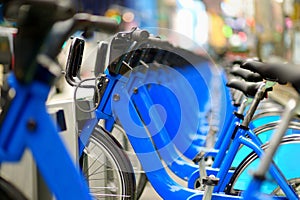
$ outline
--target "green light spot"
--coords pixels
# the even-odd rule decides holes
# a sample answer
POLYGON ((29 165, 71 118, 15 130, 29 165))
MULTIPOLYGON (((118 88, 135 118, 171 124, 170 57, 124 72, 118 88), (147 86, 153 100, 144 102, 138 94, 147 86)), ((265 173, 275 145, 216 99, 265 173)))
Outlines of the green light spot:
POLYGON ((113 15, 111 18, 116 20, 118 24, 120 24, 122 19, 120 15, 113 15))
POLYGON ((224 25, 222 29, 222 31, 225 37, 229 38, 233 35, 233 31, 231 27, 227 25, 224 25))

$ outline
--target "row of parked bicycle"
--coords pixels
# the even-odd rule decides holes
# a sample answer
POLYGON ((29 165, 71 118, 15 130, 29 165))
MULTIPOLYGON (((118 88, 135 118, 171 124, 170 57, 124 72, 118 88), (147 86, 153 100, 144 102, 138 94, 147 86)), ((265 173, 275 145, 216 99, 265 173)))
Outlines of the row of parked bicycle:
MULTIPOLYGON (((13 71, 7 76, 6 84, 1 88, 0 158, 1 162, 18 162, 27 148, 31 150, 37 166, 50 190, 57 199, 138 199, 142 194, 146 181, 149 181, 157 193, 164 199, 298 199, 300 179, 299 159, 300 145, 298 110, 298 99, 292 99, 283 106, 266 97, 275 84, 290 84, 298 93, 300 89, 300 73, 294 65, 262 62, 257 59, 235 61, 228 66, 222 68, 207 57, 198 55, 188 50, 174 46, 170 42, 151 35, 148 31, 135 28, 130 31, 118 32, 108 41, 101 41, 98 45, 95 66, 95 78, 81 80, 80 71, 85 42, 83 38, 73 37, 71 43, 65 71, 66 81, 75 88, 76 113, 83 112, 89 113, 87 118, 77 119, 78 133, 78 163, 74 164, 57 133, 57 128, 48 114, 45 104, 49 91, 62 71, 55 59, 62 45, 75 31, 98 28, 102 31, 113 31, 118 28, 116 22, 102 17, 85 14, 75 14, 68 5, 53 1, 19 1, 8 4, 7 7, 18 13, 16 20, 18 32, 15 37, 14 58, 15 62, 13 71), (131 153, 138 158, 140 164, 133 167, 131 153), (181 178, 185 185, 179 184, 175 177, 181 178), (83 96, 76 94, 80 91, 87 91, 83 96), (126 139, 121 141, 116 139, 121 136, 126 139), (44 9, 51 10, 45 14, 44 9)), ((22 192, 3 178, 0 178, 0 199, 26 199, 22 192)), ((68 128, 59 120, 60 129, 68 128)), ((64 113, 61 117, 75 113, 64 113)))

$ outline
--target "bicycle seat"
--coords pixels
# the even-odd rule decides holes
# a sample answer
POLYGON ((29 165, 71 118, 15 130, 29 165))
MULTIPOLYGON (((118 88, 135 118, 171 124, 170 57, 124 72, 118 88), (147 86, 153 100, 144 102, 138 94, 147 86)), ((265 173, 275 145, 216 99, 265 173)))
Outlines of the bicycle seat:
POLYGON ((18 12, 16 22, 18 30, 15 39, 15 46, 14 50, 15 58, 15 63, 14 70, 17 80, 26 84, 36 80, 52 84, 56 77, 61 75, 61 68, 55 61, 57 56, 61 50, 62 45, 72 33, 78 30, 103 29, 114 32, 119 27, 116 21, 105 17, 92 15, 85 13, 75 13, 68 1, 59 1, 49 0, 45 1, 35 0, 31 1, 13 1, 7 5, 7 11, 12 10, 18 12), (23 51, 25 47, 27 51, 23 51))
POLYGON ((263 80, 263 78, 257 73, 252 72, 248 70, 243 69, 238 66, 233 66, 233 67, 230 71, 230 73, 236 76, 238 76, 246 80, 246 81, 253 82, 258 82, 263 80))
POLYGON ((231 79, 233 80, 229 80, 226 84, 226 86, 242 91, 246 96, 250 97, 254 97, 258 90, 260 86, 261 82, 254 83, 250 82, 247 82, 235 79, 231 79))
POLYGON ((280 84, 286 84, 287 82, 287 81, 285 76, 280 76, 282 69, 275 64, 269 64, 261 62, 255 61, 245 61, 241 66, 241 68, 247 69, 253 72, 259 73, 264 79, 277 82, 280 84))
POLYGON ((72 5, 72 1, 63 1, 49 0, 45 1, 37 0, 23 1, 19 0, 15 1, 4 0, 0 1, 4 5, 3 10, 4 8, 3 13, 6 20, 13 21, 17 21, 19 17, 19 13, 24 11, 20 11, 21 6, 26 5, 28 8, 28 6, 33 7, 40 8, 41 13, 43 13, 43 9, 41 8, 45 8, 49 9, 48 12, 47 13, 48 19, 46 17, 45 20, 50 20, 49 19, 49 16, 51 16, 51 20, 56 21, 64 20, 68 19, 74 15, 75 13, 75 9, 72 5), (52 11, 50 12, 49 12, 50 9, 52 11))
POLYGON ((267 63, 260 62, 254 61, 247 61, 240 66, 243 68, 248 69, 254 72, 256 72, 260 74, 264 79, 278 82, 280 84, 285 84, 289 81, 297 91, 299 94, 300 92, 300 72, 299 67, 294 65, 288 64, 267 63))

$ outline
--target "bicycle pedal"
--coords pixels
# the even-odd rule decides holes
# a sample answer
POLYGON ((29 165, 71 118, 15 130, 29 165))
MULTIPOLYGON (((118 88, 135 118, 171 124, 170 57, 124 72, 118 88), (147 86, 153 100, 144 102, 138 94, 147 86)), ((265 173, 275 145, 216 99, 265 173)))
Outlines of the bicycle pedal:
POLYGON ((211 176, 207 176, 203 178, 202 179, 202 184, 208 186, 214 186, 218 185, 220 179, 214 176, 215 175, 209 175, 211 176))
POLYGON ((200 152, 196 155, 192 161, 196 164, 197 163, 202 159, 204 158, 205 154, 205 153, 206 152, 202 151, 200 152))

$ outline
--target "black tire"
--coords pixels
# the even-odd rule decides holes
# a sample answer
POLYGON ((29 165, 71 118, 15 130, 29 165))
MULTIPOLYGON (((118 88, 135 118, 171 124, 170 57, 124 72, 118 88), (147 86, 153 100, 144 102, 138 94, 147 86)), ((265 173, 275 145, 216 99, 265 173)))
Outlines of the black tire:
MULTIPOLYGON (((235 188, 236 185, 238 180, 242 174, 243 173, 249 172, 249 169, 246 169, 255 161, 257 161, 258 157, 256 153, 252 152, 247 156, 235 170, 234 174, 232 176, 230 181, 225 190, 226 195, 227 194, 234 195, 240 195, 242 190, 238 189, 235 188)), ((293 144, 299 144, 300 147, 300 135, 291 135, 283 138, 280 144, 280 146, 284 145, 293 144)), ((300 177, 294 177, 287 180, 294 186, 295 191, 299 194, 300 194, 299 187, 300 181, 300 177)), ((279 196, 283 195, 282 190, 281 192, 278 186, 277 188, 273 190, 270 194, 275 194, 279 196)), ((270 144, 266 143, 262 147, 263 150, 267 149, 269 145, 270 144)), ((280 168, 281 167, 277 165, 277 167, 279 167, 280 168)), ((283 175, 285 175, 284 172, 283 175)), ((298 152, 293 152, 296 153, 298 152)))
POLYGON ((14 186, 12 184, 1 177, 0 178, 0 199, 3 200, 26 200, 26 197, 14 186))
POLYGON ((117 199, 135 199, 135 178, 132 166, 129 159, 119 143, 118 143, 116 139, 100 126, 96 126, 90 138, 88 143, 85 148, 80 160, 81 167, 90 188, 91 193, 94 195, 95 199, 110 199, 108 200, 117 199))

